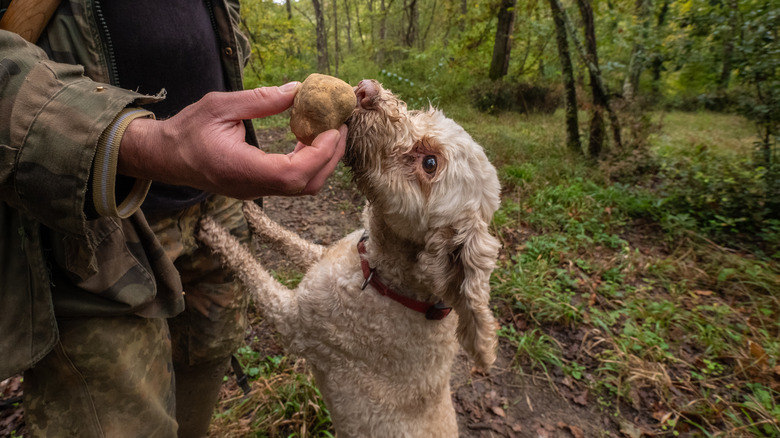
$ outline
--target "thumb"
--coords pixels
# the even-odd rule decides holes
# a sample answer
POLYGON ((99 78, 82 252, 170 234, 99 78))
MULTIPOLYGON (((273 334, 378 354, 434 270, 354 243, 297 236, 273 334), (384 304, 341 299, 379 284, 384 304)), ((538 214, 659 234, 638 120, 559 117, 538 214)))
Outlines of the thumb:
POLYGON ((300 82, 291 82, 282 86, 276 87, 264 87, 228 93, 214 93, 214 107, 219 109, 219 113, 225 120, 241 120, 266 117, 280 113, 289 108, 292 104, 300 86, 300 82))

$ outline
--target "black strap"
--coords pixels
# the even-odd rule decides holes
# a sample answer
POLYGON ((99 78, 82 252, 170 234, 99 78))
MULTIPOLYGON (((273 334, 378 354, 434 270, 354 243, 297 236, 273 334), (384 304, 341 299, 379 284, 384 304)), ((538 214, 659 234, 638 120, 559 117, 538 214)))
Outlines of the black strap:
POLYGON ((6 399, 0 400, 0 411, 5 409, 16 408, 18 404, 22 402, 22 397, 20 396, 13 396, 6 399))
POLYGON ((231 358, 231 362, 238 386, 242 389, 245 396, 251 391, 251 387, 248 383, 248 376, 244 372, 238 360, 234 354, 231 358))

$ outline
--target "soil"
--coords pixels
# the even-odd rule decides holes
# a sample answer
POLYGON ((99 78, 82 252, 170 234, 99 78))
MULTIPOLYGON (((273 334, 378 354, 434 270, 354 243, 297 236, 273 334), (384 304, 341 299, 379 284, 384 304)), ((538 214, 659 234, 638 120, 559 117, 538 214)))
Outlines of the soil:
MULTIPOLYGON (((461 437, 573 438, 630 436, 639 438, 640 433, 630 425, 621 426, 616 418, 599 409, 599 404, 582 385, 566 377, 522 370, 516 362, 512 346, 502 340, 497 361, 487 375, 472 368, 473 364, 464 352, 459 354, 453 367, 452 391, 461 437)), ((309 240, 326 245, 335 242, 348 233, 361 227, 360 217, 364 200, 351 184, 342 170, 338 170, 316 197, 270 197, 264 199, 264 209, 270 217, 309 240)), ((22 394, 18 376, 0 383, 0 437, 25 435, 22 403, 12 403, 22 394)), ((253 342, 269 353, 280 350, 273 338, 270 328, 261 325, 253 327, 248 339, 261 339, 253 342)), ((260 131, 261 142, 277 145, 270 149, 289 147, 290 136, 285 129, 260 131)), ((524 322, 499 309, 501 324, 513 324, 522 331, 524 322)), ((263 258, 270 269, 290 269, 277 257, 263 258)), ((570 338, 575 345, 583 337, 572 329, 572 333, 558 334, 558 338, 570 338)), ((230 379, 225 385, 235 386, 235 379, 230 379)))

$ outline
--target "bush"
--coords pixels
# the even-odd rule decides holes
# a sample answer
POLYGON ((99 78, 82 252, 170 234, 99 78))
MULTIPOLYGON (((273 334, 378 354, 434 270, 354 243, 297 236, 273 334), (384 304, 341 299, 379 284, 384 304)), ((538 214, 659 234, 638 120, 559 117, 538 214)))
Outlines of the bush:
POLYGON ((711 153, 706 147, 700 146, 679 161, 664 157, 659 175, 665 199, 664 206, 671 214, 685 212, 692 218, 700 229, 727 244, 737 240, 748 242, 762 249, 771 257, 780 257, 780 241, 778 237, 778 221, 773 219, 780 217, 780 209, 775 201, 780 195, 776 184, 769 184, 772 178, 767 178, 767 169, 746 158, 737 159, 711 153))
POLYGON ((511 111, 521 113, 553 113, 562 103, 561 89, 521 82, 489 81, 484 81, 473 87, 470 91, 471 102, 480 112, 497 113, 504 111, 511 111))

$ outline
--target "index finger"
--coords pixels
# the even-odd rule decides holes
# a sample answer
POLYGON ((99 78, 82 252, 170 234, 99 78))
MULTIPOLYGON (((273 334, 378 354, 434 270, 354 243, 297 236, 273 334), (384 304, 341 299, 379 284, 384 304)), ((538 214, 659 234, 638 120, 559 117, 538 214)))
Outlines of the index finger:
POLYGON ((219 113, 225 120, 242 120, 265 117, 281 113, 291 107, 300 84, 299 82, 291 82, 279 87, 264 87, 227 93, 215 93, 214 100, 214 106, 220 109, 219 113))

